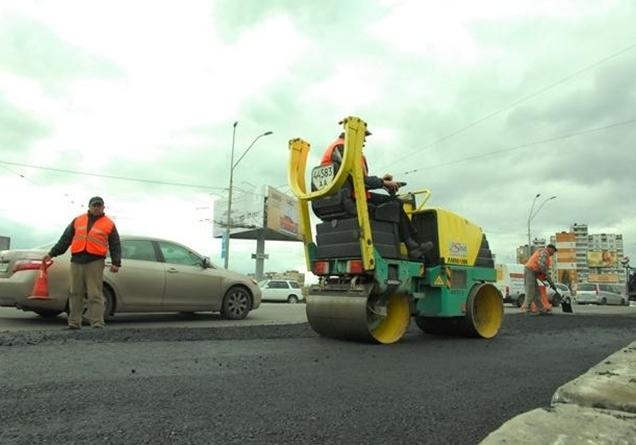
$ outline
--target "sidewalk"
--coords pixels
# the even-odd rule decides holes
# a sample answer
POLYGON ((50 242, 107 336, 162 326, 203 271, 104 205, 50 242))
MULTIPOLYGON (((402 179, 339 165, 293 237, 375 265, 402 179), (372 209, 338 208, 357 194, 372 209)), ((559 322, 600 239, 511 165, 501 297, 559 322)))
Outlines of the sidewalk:
POLYGON ((557 389, 553 396, 550 408, 539 408, 520 415, 506 422, 498 429, 490 434, 482 441, 481 445, 509 444, 530 445, 558 444, 563 445, 596 444, 636 445, 636 342, 633 342, 593 367, 584 374, 557 389))

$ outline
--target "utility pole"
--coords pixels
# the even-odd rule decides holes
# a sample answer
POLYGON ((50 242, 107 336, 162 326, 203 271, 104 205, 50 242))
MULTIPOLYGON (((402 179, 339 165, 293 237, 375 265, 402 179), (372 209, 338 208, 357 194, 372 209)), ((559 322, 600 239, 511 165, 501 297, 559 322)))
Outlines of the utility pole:
POLYGON ((234 128, 233 133, 231 159, 230 174, 228 198, 228 202, 226 226, 224 239, 225 245, 225 249, 224 268, 227 269, 229 264, 230 231, 231 223, 232 195, 233 189, 233 171, 243 158, 260 138, 266 136, 273 134, 271 130, 258 135, 241 155, 235 163, 234 160, 235 135, 238 122, 233 123, 234 128))

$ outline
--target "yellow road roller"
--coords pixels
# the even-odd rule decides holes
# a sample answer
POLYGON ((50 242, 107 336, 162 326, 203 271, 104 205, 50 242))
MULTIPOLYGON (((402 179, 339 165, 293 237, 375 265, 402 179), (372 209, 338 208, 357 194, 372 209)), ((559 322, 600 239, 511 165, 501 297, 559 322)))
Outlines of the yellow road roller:
POLYGON ((341 123, 344 128, 344 151, 339 169, 330 164, 317 166, 310 172, 310 188, 306 183, 306 166, 310 143, 298 137, 289 141, 290 155, 288 173, 290 187, 298 199, 307 266, 320 280, 309 288, 306 307, 307 318, 312 328, 321 335, 338 339, 390 344, 399 341, 405 334, 413 317, 418 327, 426 333, 445 335, 463 335, 491 339, 498 333, 503 319, 503 298, 495 286, 496 274, 493 258, 486 237, 481 228, 459 215, 445 209, 425 207, 431 191, 423 190, 397 195, 400 203, 416 229, 419 243, 431 241, 434 247, 417 260, 407 259, 405 245, 400 242, 395 209, 385 204, 374 206, 367 202, 364 183, 363 148, 367 124, 358 117, 346 117, 341 123), (309 204, 319 221, 313 238, 309 204))

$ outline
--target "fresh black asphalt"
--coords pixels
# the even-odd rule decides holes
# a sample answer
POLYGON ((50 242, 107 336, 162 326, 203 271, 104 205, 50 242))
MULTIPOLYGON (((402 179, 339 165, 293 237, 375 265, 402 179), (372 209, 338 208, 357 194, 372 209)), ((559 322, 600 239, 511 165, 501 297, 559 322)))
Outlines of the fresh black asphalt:
POLYGON ((635 315, 579 315, 525 316, 517 314, 506 316, 501 332, 493 341, 424 335, 414 325, 402 342, 387 346, 343 342, 317 337, 307 324, 280 326, 253 326, 222 328, 131 329, 0 333, 0 444, 60 443, 169 444, 319 443, 324 444, 476 444, 510 417, 548 404, 555 389, 636 339, 635 315))

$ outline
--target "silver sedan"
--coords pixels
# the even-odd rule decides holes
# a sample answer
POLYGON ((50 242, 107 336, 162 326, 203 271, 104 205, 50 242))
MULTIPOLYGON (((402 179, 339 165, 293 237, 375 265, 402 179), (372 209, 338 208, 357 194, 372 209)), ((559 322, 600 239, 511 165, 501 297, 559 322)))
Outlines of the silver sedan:
MULTIPOLYGON (((219 312, 227 319, 244 319, 250 311, 259 308, 261 301, 261 292, 256 281, 242 274, 223 269, 211 263, 208 258, 185 246, 172 241, 147 237, 121 236, 122 258, 122 267, 116 275, 105 268, 103 288, 106 317, 122 312, 195 312, 206 311, 219 312)), ((37 249, 0 251, 0 306, 10 306, 29 311, 33 311, 43 317, 54 317, 68 309, 70 252, 55 258, 48 270, 49 299, 29 299, 42 259, 52 245, 48 245, 37 249)))

